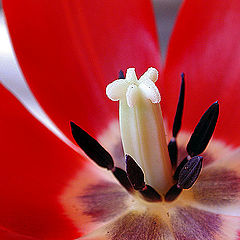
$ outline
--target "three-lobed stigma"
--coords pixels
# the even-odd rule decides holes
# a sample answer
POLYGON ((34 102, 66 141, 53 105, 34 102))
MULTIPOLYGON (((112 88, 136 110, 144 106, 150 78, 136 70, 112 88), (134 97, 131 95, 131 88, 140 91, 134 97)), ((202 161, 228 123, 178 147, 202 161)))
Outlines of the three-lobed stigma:
POLYGON ((128 68, 126 74, 126 78, 123 78, 124 76, 123 72, 121 72, 120 79, 116 80, 107 86, 106 91, 107 96, 112 100, 115 101, 121 100, 124 98, 126 98, 127 103, 130 108, 134 107, 140 95, 143 95, 153 103, 159 103, 161 100, 160 94, 158 89, 155 84, 157 80, 158 76, 158 71, 154 68, 149 68, 138 80, 134 68, 128 68))

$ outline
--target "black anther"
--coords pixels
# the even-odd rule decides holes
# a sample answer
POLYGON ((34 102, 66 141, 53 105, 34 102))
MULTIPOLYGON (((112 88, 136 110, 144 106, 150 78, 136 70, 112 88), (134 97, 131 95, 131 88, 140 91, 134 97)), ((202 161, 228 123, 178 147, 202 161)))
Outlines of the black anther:
POLYGON ((181 127, 183 111, 184 104, 185 92, 185 76, 183 72, 181 75, 182 80, 181 82, 181 86, 179 98, 176 112, 175 119, 174 117, 173 132, 172 130, 173 137, 176 137, 181 127))
POLYGON ((112 172, 113 174, 120 183, 127 191, 132 192, 133 190, 133 188, 129 180, 126 172, 120 168, 116 167, 112 170, 112 172))
POLYGON ((177 184, 178 188, 184 189, 188 189, 192 187, 192 186, 196 181, 200 173, 202 167, 202 163, 203 157, 199 156, 195 156, 188 161, 187 162, 181 170, 179 176, 178 182, 177 184))
POLYGON ((97 141, 86 132, 74 123, 70 122, 72 133, 73 136, 76 142, 79 146, 88 156, 90 158, 99 166, 105 168, 109 169, 107 170, 112 170, 114 166, 114 164, 113 160, 111 156, 97 141))
POLYGON ((177 181, 179 179, 179 175, 182 169, 187 162, 188 160, 186 156, 179 165, 176 170, 174 174, 173 179, 177 181))
POLYGON ((124 73, 121 69, 119 72, 119 74, 118 78, 121 79, 125 79, 124 73))
POLYGON ((200 154, 204 151, 208 144, 211 137, 212 137, 217 121, 219 113, 219 106, 218 102, 216 102, 211 105, 203 115, 200 120, 195 129, 189 141, 187 146, 187 150, 188 154, 192 157, 200 154))
POLYGON ((172 138, 169 143, 168 145, 168 149, 169 155, 173 169, 175 169, 177 164, 178 150, 176 140, 175 138, 172 138))
POLYGON ((162 201, 162 198, 155 189, 148 185, 146 185, 144 189, 139 191, 145 200, 151 202, 158 202, 162 201))
POLYGON ((177 184, 175 184, 175 186, 174 184, 166 194, 165 197, 165 201, 167 202, 171 202, 175 200, 180 194, 182 191, 183 190, 177 187, 177 184))
POLYGON ((126 169, 128 177, 135 190, 142 190, 145 186, 144 178, 144 174, 141 168, 140 167, 130 155, 126 155, 126 169))
POLYGON ((177 164, 178 153, 178 149, 177 145, 176 140, 177 135, 181 127, 182 121, 183 109, 184 105, 185 91, 185 76, 183 72, 181 75, 181 79, 182 78, 178 103, 176 112, 173 125, 173 129, 172 131, 173 137, 171 141, 169 142, 168 146, 168 150, 171 162, 173 169, 175 169, 177 164))

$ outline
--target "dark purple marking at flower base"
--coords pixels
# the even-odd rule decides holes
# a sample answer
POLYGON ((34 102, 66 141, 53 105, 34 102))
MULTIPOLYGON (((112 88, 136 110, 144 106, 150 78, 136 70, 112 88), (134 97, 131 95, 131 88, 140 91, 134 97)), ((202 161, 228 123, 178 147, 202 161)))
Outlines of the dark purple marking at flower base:
POLYGON ((239 201, 240 197, 240 178, 236 172, 230 170, 222 169, 214 170, 216 169, 204 169, 198 180, 192 189, 194 194, 195 199, 203 204, 212 205, 225 205, 231 203, 235 201, 239 201))
POLYGON ((84 207, 85 211, 83 211, 83 214, 88 215, 92 217, 94 221, 98 222, 102 221, 106 221, 118 215, 125 210, 126 210, 127 206, 125 203, 129 195, 125 192, 121 186, 113 183, 103 182, 96 185, 90 185, 86 190, 84 195, 78 196, 79 200, 84 207))
POLYGON ((181 240, 195 240, 193 239, 202 240, 215 240, 215 234, 221 231, 222 224, 222 220, 220 215, 193 208, 188 207, 186 208, 178 208, 171 217, 172 228, 176 239, 181 240))
POLYGON ((108 231, 107 236, 110 240, 145 240, 149 239, 160 240, 169 239, 169 238, 171 234, 169 229, 167 225, 161 221, 158 216, 151 215, 138 213, 139 212, 132 212, 122 217, 117 221, 114 224, 110 230, 108 231))

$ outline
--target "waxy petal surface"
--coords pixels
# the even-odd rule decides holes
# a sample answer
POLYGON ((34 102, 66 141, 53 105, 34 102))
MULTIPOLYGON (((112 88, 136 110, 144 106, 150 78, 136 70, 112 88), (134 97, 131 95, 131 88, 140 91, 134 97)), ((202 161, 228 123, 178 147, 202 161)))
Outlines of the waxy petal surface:
POLYGON ((150 1, 93 1, 47 1, 33 2, 29 0, 20 3, 13 0, 11 1, 3 1, 3 5, 16 54, 26 79, 41 105, 65 134, 69 137, 68 121, 73 120, 92 135, 101 132, 110 120, 117 116, 117 106, 109 101, 105 95, 105 86, 116 78, 120 69, 126 70, 127 67, 132 66, 136 67, 141 75, 150 65, 159 68, 159 50, 153 14, 150 1))
MULTIPOLYGON (((24 237, 24 235, 38 239, 70 239, 80 236, 80 232, 84 230, 84 226, 76 227, 74 221, 66 214, 62 200, 62 196, 66 189, 73 180, 82 171, 90 176, 93 182, 97 173, 91 175, 86 166, 87 162, 83 157, 77 154, 64 143, 55 136, 36 120, 32 116, 7 90, 0 86, 1 105, 0 103, 1 153, 0 184, 1 199, 0 197, 0 228, 7 229, 6 233, 0 231, 0 236, 4 234, 11 236, 19 235, 24 237)), ((88 182, 81 179, 81 187, 84 187, 88 182)), ((81 212, 78 217, 81 219, 81 212)))
POLYGON ((240 115, 239 101, 240 97, 239 93, 240 89, 240 47, 239 43, 240 35, 239 27, 240 23, 240 2, 236 0, 230 2, 226 0, 220 1, 215 0, 211 1, 203 1, 199 0, 195 1, 188 0, 183 3, 182 9, 179 14, 170 42, 163 77, 163 100, 163 111, 170 121, 170 126, 172 126, 174 115, 174 110, 177 105, 178 93, 180 86, 180 75, 183 71, 186 75, 186 102, 183 117, 183 129, 192 130, 200 118, 201 114, 214 102, 218 99, 220 106, 220 117, 216 128, 215 137, 223 140, 227 143, 233 144, 239 146, 239 141, 240 127, 239 123, 240 115))

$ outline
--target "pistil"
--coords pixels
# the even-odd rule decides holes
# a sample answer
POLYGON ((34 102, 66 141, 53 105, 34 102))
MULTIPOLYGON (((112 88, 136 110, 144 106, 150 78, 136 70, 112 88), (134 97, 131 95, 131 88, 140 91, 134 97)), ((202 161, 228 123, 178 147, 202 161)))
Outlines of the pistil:
POLYGON ((172 177, 172 169, 169 157, 163 120, 160 104, 160 95, 155 83, 157 81, 158 75, 157 70, 153 68, 149 68, 147 72, 138 80, 135 73, 135 69, 131 68, 127 70, 126 79, 119 79, 108 85, 106 92, 109 98, 115 101, 119 100, 119 115, 121 135, 125 154, 130 155, 140 166, 143 170, 145 177, 145 182, 151 186, 161 194, 165 194, 173 184, 172 177))

